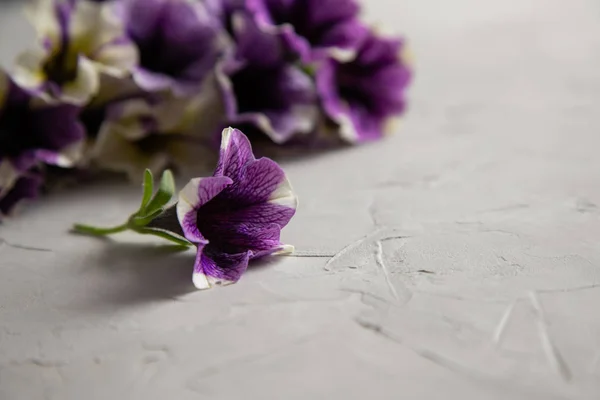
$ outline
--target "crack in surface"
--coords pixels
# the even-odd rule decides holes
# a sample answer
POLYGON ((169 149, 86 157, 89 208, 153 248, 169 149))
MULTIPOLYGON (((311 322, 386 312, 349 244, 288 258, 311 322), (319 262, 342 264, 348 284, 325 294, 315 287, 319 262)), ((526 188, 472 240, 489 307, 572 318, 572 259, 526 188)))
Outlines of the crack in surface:
MULTIPOLYGON (((528 292, 528 298, 532 306, 535 316, 535 322, 537 326, 538 336, 545 355, 549 363, 558 375, 566 382, 572 380, 572 373, 569 367, 559 350, 553 342, 548 331, 548 324, 543 307, 535 291, 528 292)), ((516 306, 522 299, 518 298, 509 305, 503 314, 493 334, 492 340, 496 347, 500 346, 504 339, 506 331, 516 306)))
POLYGON ((572 374, 567 364, 558 349, 552 341, 548 332, 547 323, 544 310, 535 291, 531 291, 529 295, 532 305, 536 313, 537 318, 536 319, 541 342, 545 353, 550 363, 559 375, 566 381, 570 381, 572 377, 572 374))
POLYGON ((362 320, 357 318, 355 321, 359 326, 374 333, 379 336, 396 344, 402 345, 420 357, 425 359, 441 367, 464 376, 476 379, 485 379, 485 376, 471 370, 457 362, 430 350, 411 346, 404 342, 403 340, 387 330, 383 325, 376 323, 362 320))
POLYGON ((318 258, 329 258, 333 257, 337 254, 333 252, 322 252, 307 250, 303 251, 295 251, 292 253, 287 254, 283 254, 283 256, 291 257, 295 257, 318 258))
POLYGON ((199 391, 194 385, 192 380, 202 380, 210 377, 215 376, 227 371, 231 367, 238 367, 241 365, 250 364, 275 355, 286 349, 308 343, 322 335, 319 333, 314 333, 296 338, 284 344, 275 347, 267 351, 262 351, 248 354, 230 359, 214 365, 203 368, 192 376, 188 381, 186 388, 195 392, 199 391))
POLYGON ((391 281, 388 269, 383 259, 383 247, 381 241, 377 241, 376 245, 375 256, 376 263, 382 271, 383 275, 390 292, 395 299, 399 301, 400 299, 395 287, 391 281))
POLYGON ((492 340, 496 347, 499 347, 503 340, 505 335, 506 329, 511 318, 514 310, 519 300, 519 298, 509 305, 505 311, 494 332, 492 340))
POLYGON ((16 244, 11 243, 6 240, 7 239, 1 238, 0 239, 0 247, 4 245, 5 245, 12 248, 23 250, 41 252, 51 252, 54 250, 44 248, 40 248, 31 246, 16 244))
POLYGON ((331 264, 332 264, 343 256, 361 245, 372 237, 381 232, 383 229, 379 228, 374 231, 364 236, 360 239, 346 246, 339 251, 331 258, 327 262, 324 267, 325 270, 330 271, 331 269, 331 264))
POLYGON ((593 289, 598 288, 600 287, 600 283, 596 283, 598 284, 593 284, 580 286, 576 287, 560 289, 545 289, 537 290, 538 293, 566 293, 580 291, 593 289))

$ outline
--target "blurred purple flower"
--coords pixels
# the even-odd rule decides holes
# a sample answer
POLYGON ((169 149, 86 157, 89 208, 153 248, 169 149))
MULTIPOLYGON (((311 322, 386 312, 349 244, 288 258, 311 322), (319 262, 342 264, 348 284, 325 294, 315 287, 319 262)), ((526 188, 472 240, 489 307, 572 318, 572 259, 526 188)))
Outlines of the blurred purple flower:
POLYGON ((36 98, 16 85, 4 72, 0 72, 0 216, 9 213, 15 204, 22 199, 36 197, 42 182, 39 167, 42 163, 61 166, 71 166, 78 156, 84 135, 83 127, 77 121, 78 107, 67 104, 48 104, 40 98, 36 98))
POLYGON ((219 3, 212 0, 203 1, 197 0, 121 0, 121 13, 124 19, 129 37, 133 40, 139 49, 140 63, 134 70, 133 76, 136 83, 142 88, 149 91, 158 91, 172 88, 176 93, 188 95, 198 90, 203 80, 212 69, 219 57, 227 49, 226 36, 221 23, 219 3))
POLYGON ((361 8, 355 0, 247 0, 247 6, 255 16, 261 28, 268 32, 279 34, 292 49, 299 54, 301 59, 306 62, 321 58, 326 55, 330 55, 337 59, 346 60, 353 58, 355 51, 367 34, 367 28, 357 19, 361 8))
POLYGON ((37 48, 23 53, 18 57, 14 78, 22 86, 37 91, 42 95, 77 104, 86 103, 99 91, 101 75, 109 75, 117 77, 124 77, 137 61, 136 49, 125 36, 122 25, 113 12, 110 2, 95 2, 88 0, 36 0, 28 10, 28 16, 36 31, 39 41, 37 48))
POLYGON ((274 161, 264 158, 256 160, 253 155, 251 145, 243 133, 236 129, 228 128, 223 133, 219 160, 213 177, 192 179, 181 192, 176 209, 178 218, 183 235, 198 248, 193 277, 194 285, 200 289, 208 288, 215 284, 229 284, 238 281, 247 268, 250 260, 274 253, 290 251, 290 246, 283 245, 280 240, 280 231, 288 223, 295 213, 297 199, 283 171, 274 161))
POLYGON ((402 40, 379 38, 372 33, 361 45, 354 61, 344 63, 334 60, 324 60, 317 69, 317 86, 324 110, 328 117, 338 124, 341 137, 348 142, 362 142, 381 138, 389 129, 389 123, 402 114, 406 106, 406 90, 411 78, 411 71, 407 62, 405 45, 402 40))
POLYGON ((296 65, 288 62, 288 49, 279 36, 264 32, 257 25, 255 20, 247 12, 234 12, 232 19, 232 28, 237 47, 234 60, 223 61, 217 67, 218 80, 223 94, 226 118, 226 125, 254 130, 258 129, 276 143, 284 143, 297 134, 306 134, 313 130, 318 114, 316 89, 311 77, 296 65))
POLYGON ((93 142, 90 152, 91 162, 102 169, 126 173, 132 181, 137 181, 146 168, 157 174, 171 164, 179 165, 190 163, 190 152, 196 149, 196 157, 198 152, 190 132, 196 120, 196 115, 199 111, 199 105, 196 98, 174 96, 163 94, 158 96, 128 99, 112 103, 96 115, 90 114, 86 122, 93 124, 97 122, 98 135, 93 142), (101 116, 102 120, 97 119, 101 116))

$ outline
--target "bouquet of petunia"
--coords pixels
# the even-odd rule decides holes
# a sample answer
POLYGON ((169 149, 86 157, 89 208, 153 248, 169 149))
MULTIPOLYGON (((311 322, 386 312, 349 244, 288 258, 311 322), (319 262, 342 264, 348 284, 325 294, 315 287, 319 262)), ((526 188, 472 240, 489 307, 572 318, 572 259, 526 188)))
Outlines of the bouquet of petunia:
POLYGON ((20 200, 37 197, 51 173, 68 169, 75 171, 104 170, 125 173, 137 181, 147 169, 157 174, 167 168, 185 169, 201 158, 199 148, 218 151, 222 130, 230 126, 243 130, 253 142, 270 142, 278 146, 327 146, 368 141, 381 138, 405 109, 405 91, 411 76, 402 39, 381 37, 359 19, 360 6, 351 0, 37 0, 25 9, 36 33, 37 41, 17 58, 13 72, 0 72, 0 216, 8 214, 20 200))

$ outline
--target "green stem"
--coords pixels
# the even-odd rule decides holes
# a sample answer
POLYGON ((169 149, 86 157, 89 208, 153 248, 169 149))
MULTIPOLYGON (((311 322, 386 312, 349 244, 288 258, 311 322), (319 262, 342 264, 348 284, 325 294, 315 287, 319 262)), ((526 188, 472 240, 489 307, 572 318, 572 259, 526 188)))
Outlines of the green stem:
POLYGON ((79 233, 91 235, 96 236, 104 236, 125 231, 130 228, 129 223, 124 223, 124 224, 117 226, 109 228, 103 228, 86 225, 80 224, 75 224, 73 228, 74 231, 79 233))

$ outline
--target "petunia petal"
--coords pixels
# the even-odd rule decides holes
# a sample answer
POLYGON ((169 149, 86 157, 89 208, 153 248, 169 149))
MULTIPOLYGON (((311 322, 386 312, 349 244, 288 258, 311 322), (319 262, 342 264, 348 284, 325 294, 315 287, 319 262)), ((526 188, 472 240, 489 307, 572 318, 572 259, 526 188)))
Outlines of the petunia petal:
POLYGON ((131 180, 138 179, 147 168, 156 173, 167 167, 168 159, 166 155, 161 153, 149 154, 142 151, 131 141, 127 139, 123 132, 130 132, 126 129, 134 124, 130 124, 115 122, 109 122, 104 124, 100 130, 90 154, 95 164, 96 164, 107 170, 118 172, 125 172, 131 180))
POLYGON ((39 194, 42 186, 43 180, 39 173, 30 172, 25 176, 20 177, 14 184, 11 189, 0 198, 0 217, 10 214, 18 203, 24 200, 36 198, 39 194))
POLYGON ((295 249, 293 245, 284 244, 280 244, 278 247, 267 250, 257 252, 253 253, 251 260, 252 259, 256 259, 268 256, 283 255, 288 255, 293 253, 295 249))
POLYGON ((358 47, 366 35, 367 30, 358 17, 360 8, 357 2, 353 0, 307 0, 299 1, 277 0, 247 0, 247 5, 265 32, 276 32, 286 42, 287 46, 294 50, 304 62, 310 62, 332 57, 341 61, 350 61, 354 56, 358 47))
POLYGON ((133 69, 133 77, 136 84, 143 88, 147 91, 152 92, 156 92, 168 89, 172 83, 172 79, 165 75, 153 72, 143 68, 138 67, 133 69))
POLYGON ((241 12, 237 12, 232 15, 232 24, 237 46, 236 52, 238 57, 242 59, 247 63, 264 68, 274 67, 280 64, 282 59, 286 56, 287 49, 285 48, 284 43, 275 31, 269 32, 264 32, 257 24, 257 20, 247 13, 241 12))
POLYGON ((238 253, 246 251, 251 251, 254 259, 254 254, 260 254, 264 252, 274 252, 281 248, 282 244, 280 241, 281 225, 274 223, 268 223, 249 220, 236 222, 224 219, 219 223, 214 219, 212 226, 201 225, 202 233, 209 238, 212 248, 217 249, 221 252, 226 253, 238 253))
POLYGON ((248 164, 232 179, 236 180, 236 184, 231 186, 222 194, 229 200, 239 206, 249 205, 261 203, 267 201, 276 190, 285 178, 284 172, 274 161, 267 158, 262 158, 248 164))
POLYGON ((206 178, 195 178, 190 181, 179 194, 179 200, 177 204, 177 215, 181 226, 187 239, 194 243, 207 242, 200 232, 197 226, 197 214, 200 207, 212 199, 226 187, 232 184, 232 180, 227 177, 208 177, 206 178))
POLYGON ((213 249, 208 245, 198 252, 199 256, 196 260, 196 264, 194 268, 193 282, 198 289, 206 289, 216 285, 227 285, 237 282, 246 270, 251 256, 251 251, 234 254, 222 253, 217 250, 213 249))
POLYGON ((268 200, 269 203, 287 207, 295 210, 298 205, 298 198, 295 193, 289 180, 284 175, 284 178, 279 184, 272 192, 268 200))
POLYGON ((56 2, 53 0, 37 0, 35 1, 28 2, 24 9, 26 17, 33 27, 38 38, 54 43, 58 43, 62 34, 59 20, 56 16, 56 2))
POLYGON ((138 60, 138 54, 136 48, 127 40, 119 38, 111 42, 102 45, 94 54, 94 60, 98 63, 98 67, 101 71, 113 76, 120 77, 124 77, 128 71, 132 70, 138 60))
POLYGON ((226 128, 222 133, 222 137, 219 160, 215 171, 214 176, 227 176, 234 180, 239 177, 243 168, 249 163, 255 160, 250 142, 246 136, 238 130, 233 128, 226 128))
POLYGON ((89 101, 91 97, 97 93, 99 88, 99 73, 93 62, 85 57, 81 56, 79 58, 77 70, 77 75, 76 79, 65 83, 62 87, 62 99, 66 102, 79 105, 84 104, 89 101))
POLYGON ((46 56, 45 50, 39 48, 25 51, 17 56, 14 69, 13 78, 16 83, 25 88, 32 89, 37 89, 41 87, 45 80, 44 74, 41 68, 42 63, 46 56))

